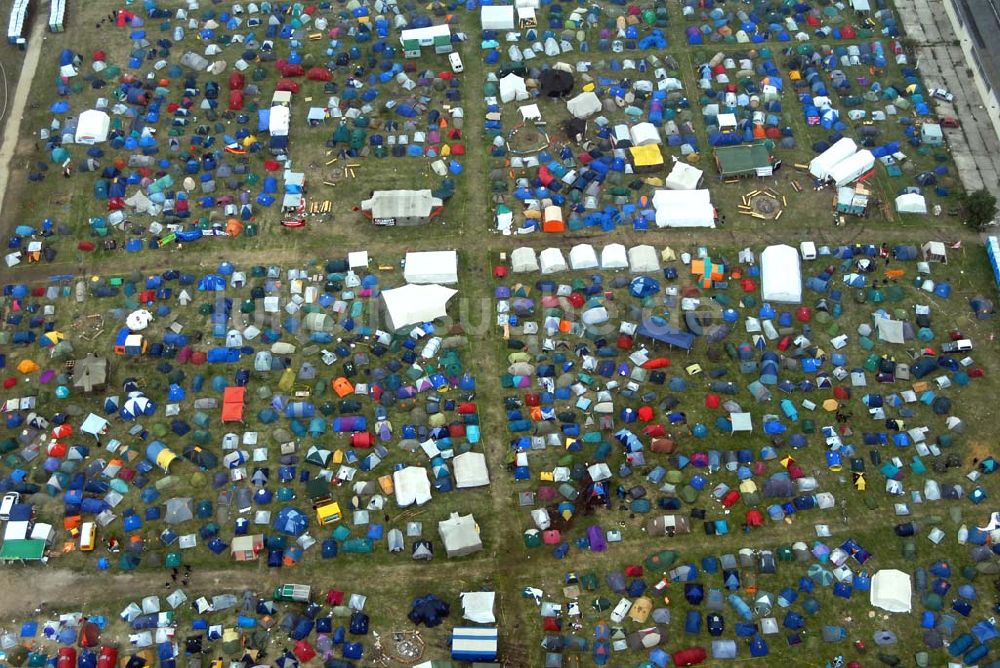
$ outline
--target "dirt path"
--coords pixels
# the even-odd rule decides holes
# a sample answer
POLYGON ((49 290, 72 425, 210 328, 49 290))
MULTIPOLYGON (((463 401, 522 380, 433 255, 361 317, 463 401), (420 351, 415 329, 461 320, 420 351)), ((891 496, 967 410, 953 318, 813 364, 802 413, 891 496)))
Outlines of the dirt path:
POLYGON ((9 81, 7 83, 8 100, 11 86, 15 89, 12 105, 6 110, 8 115, 4 128, 3 142, 0 146, 0 194, 0 214, 2 214, 7 192, 7 188, 11 162, 15 154, 20 135, 21 123, 31 90, 45 37, 46 22, 40 17, 36 17, 28 42, 25 58, 16 85, 9 81))

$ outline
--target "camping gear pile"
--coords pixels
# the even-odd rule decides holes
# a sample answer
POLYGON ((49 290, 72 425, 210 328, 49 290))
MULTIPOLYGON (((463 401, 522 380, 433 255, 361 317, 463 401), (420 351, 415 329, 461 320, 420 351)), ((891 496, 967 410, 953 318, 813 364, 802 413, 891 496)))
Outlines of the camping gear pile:
MULTIPOLYGON (((97 524, 97 545, 111 549, 96 558, 97 568, 132 570, 142 563, 177 567, 187 550, 205 548, 222 559, 251 561, 264 556, 271 567, 294 566, 309 549, 325 558, 380 548, 425 560, 433 557, 434 540, 404 514, 389 523, 389 510, 425 505, 436 495, 488 485, 473 378, 463 359, 464 338, 434 327, 455 291, 427 282, 456 280, 439 261, 434 275, 420 273, 420 254, 409 255, 404 313, 384 296, 380 276, 369 272, 367 252, 308 267, 255 266, 243 271, 227 261, 201 277, 171 269, 155 275, 118 277, 34 291, 11 286, 12 314, 35 314, 6 324, 0 338, 9 350, 0 363, 6 367, 4 418, 9 435, 0 445, 6 464, 0 489, 59 498, 67 548, 76 549, 82 523, 97 524), (91 341, 83 327, 58 327, 69 300, 84 303, 92 298, 115 326, 91 341), (73 358, 72 342, 107 346, 102 355, 73 358)), ((468 539, 468 520, 440 527, 448 554, 468 554, 476 545, 447 543, 468 539)), ((45 533, 45 548, 54 547, 55 532, 45 533)))
MULTIPOLYGON (((507 468, 520 484, 519 504, 530 512, 531 525, 523 537, 529 547, 547 546, 560 559, 573 547, 601 552, 642 523, 647 534, 671 536, 701 528, 710 536, 803 519, 816 521, 816 535, 827 535, 826 518, 839 504, 824 482, 849 468, 856 492, 878 486, 895 499, 898 514, 909 514, 909 503, 964 498, 979 504, 986 494, 981 484, 969 489, 949 484, 959 460, 948 452, 966 428, 953 399, 985 373, 970 356, 935 351, 938 344, 962 337, 955 331, 945 338, 931 330, 934 310, 926 298, 947 299, 950 285, 931 280, 944 256, 928 262, 900 246, 895 277, 918 270, 910 286, 904 280, 872 284, 882 260, 878 246, 821 247, 818 273, 803 282, 795 249, 771 246, 758 257, 748 249, 731 259, 713 258, 705 247, 695 254, 611 244, 600 250, 581 243, 564 256, 560 249, 516 249, 498 273, 497 310, 506 340, 502 378, 510 448, 507 468), (865 314, 854 330, 843 325, 854 310, 865 314), (733 439, 733 445, 722 449, 718 439, 733 439)), ((877 503, 870 492, 862 497, 868 505, 877 503)))

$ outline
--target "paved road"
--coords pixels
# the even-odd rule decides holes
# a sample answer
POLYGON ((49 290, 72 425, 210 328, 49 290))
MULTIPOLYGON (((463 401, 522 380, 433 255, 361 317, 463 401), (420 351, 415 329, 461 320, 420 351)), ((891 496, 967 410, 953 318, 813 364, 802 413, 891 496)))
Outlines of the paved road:
POLYGON ((967 190, 985 188, 1000 197, 1000 144, 972 78, 965 75, 969 67, 947 16, 935 0, 896 0, 896 5, 907 35, 916 42, 917 63, 927 87, 947 86, 955 97, 954 104, 934 100, 938 114, 959 117, 962 128, 944 130, 961 180, 967 190))
POLYGON ((7 81, 8 96, 12 87, 15 91, 12 105, 8 110, 7 120, 4 127, 3 141, 0 147, 0 216, 7 196, 7 186, 11 162, 16 152, 22 120, 37 68, 45 36, 46 21, 42 17, 36 16, 28 41, 28 45, 17 83, 7 81))

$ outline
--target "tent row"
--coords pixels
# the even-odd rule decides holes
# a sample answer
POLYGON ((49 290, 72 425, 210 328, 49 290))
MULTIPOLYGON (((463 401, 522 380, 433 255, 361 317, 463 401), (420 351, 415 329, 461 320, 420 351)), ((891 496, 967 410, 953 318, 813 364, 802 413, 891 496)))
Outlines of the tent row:
POLYGON ((627 249, 624 245, 615 243, 604 246, 599 255, 591 244, 579 244, 570 249, 568 263, 560 248, 547 248, 537 254, 533 248, 523 247, 514 250, 511 254, 511 268, 514 273, 527 273, 539 271, 543 274, 552 274, 570 270, 587 270, 591 269, 616 270, 623 270, 627 269, 633 273, 646 273, 660 271, 659 255, 652 246, 642 245, 627 249))

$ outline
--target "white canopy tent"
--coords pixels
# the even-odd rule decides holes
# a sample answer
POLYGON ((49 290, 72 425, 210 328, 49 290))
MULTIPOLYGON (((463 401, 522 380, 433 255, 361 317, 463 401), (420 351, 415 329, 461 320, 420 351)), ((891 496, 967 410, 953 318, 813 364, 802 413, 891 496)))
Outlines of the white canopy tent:
POLYGON ((495 600, 495 592, 462 592, 460 596, 463 612, 463 617, 475 623, 482 624, 490 624, 495 622, 495 617, 493 612, 495 600))
POLYGON ((635 125, 629 129, 630 139, 633 146, 643 146, 653 144, 662 144, 663 142, 659 132, 654 124, 647 122, 643 122, 635 125))
POLYGON ((539 264, 534 249, 529 247, 520 247, 511 252, 511 268, 514 273, 526 273, 539 271, 539 264))
POLYGON ((268 130, 270 135, 275 136, 287 136, 290 124, 290 108, 286 106, 271 106, 268 117, 268 130))
POLYGON ((600 261, 601 268, 607 270, 626 269, 628 265, 627 253, 624 245, 616 243, 607 245, 602 249, 600 261))
POLYGON ((490 484, 490 480, 484 454, 470 451, 454 457, 453 462, 453 468, 455 477, 456 487, 460 489, 485 486, 490 484))
POLYGON ((594 92, 588 91, 580 94, 566 101, 568 111, 576 118, 580 119, 588 117, 600 111, 602 107, 600 100, 594 92))
POLYGON ((91 144, 102 143, 106 141, 110 130, 110 117, 106 112, 94 109, 90 109, 81 113, 78 120, 74 142, 81 144, 91 144))
POLYGON ((513 30, 515 26, 514 11, 514 7, 509 5, 485 5, 481 7, 481 24, 483 30, 513 30))
POLYGON ((419 285, 410 284, 381 292, 382 303, 389 328, 394 331, 416 324, 427 322, 446 316, 447 303, 458 291, 436 284, 419 285))
POLYGON ((927 209, 926 201, 923 195, 912 193, 906 193, 895 198, 895 205, 897 212, 904 213, 908 213, 927 214, 927 209))
POLYGON ((407 283, 416 283, 420 284, 429 283, 453 284, 458 282, 457 263, 457 251, 427 251, 425 252, 410 252, 406 254, 405 260, 404 277, 407 283))
POLYGON ((589 244, 579 244, 570 249, 569 258, 570 265, 573 270, 590 269, 598 268, 599 264, 595 249, 589 244))
POLYGON ((499 80, 499 88, 500 100, 504 103, 527 100, 529 96, 524 79, 516 74, 510 73, 499 80))
POLYGON ((542 274, 552 274, 568 270, 567 264, 560 249, 556 248, 547 248, 540 252, 540 265, 542 274))
POLYGON ((698 227, 715 228, 715 211, 711 202, 709 190, 705 190, 658 190, 654 192, 653 205, 656 211, 656 227, 698 227))
POLYGON ((474 553, 483 549, 477 525, 474 518, 471 514, 463 515, 453 511, 448 519, 438 523, 438 529, 448 557, 459 557, 474 553))
POLYGON ((414 466, 408 466, 393 473, 393 482, 396 501, 399 507, 404 508, 414 504, 420 506, 431 500, 431 487, 426 468, 414 466))
POLYGON ((781 303, 802 303, 802 282, 800 261, 798 252, 793 247, 783 244, 769 246, 760 254, 762 300, 781 303))
POLYGON ((838 163, 852 155, 857 151, 857 146, 853 139, 847 137, 843 137, 818 156, 812 159, 809 164, 809 172, 818 179, 825 180, 829 174, 831 169, 838 163))
POLYGON ((629 261, 630 270, 634 273, 645 273, 658 272, 660 269, 657 251, 651 245, 641 245, 629 249, 627 253, 629 261))
POLYGON ((830 169, 828 176, 838 187, 849 184, 859 178, 874 167, 875 161, 874 155, 867 149, 858 152, 839 162, 830 169))
POLYGON ((908 613, 912 611, 912 585, 910 575, 895 569, 878 570, 871 579, 870 600, 872 606, 891 612, 908 613))
POLYGON ((664 186, 669 190, 677 190, 686 191, 695 190, 701 185, 704 172, 696 167, 680 160, 676 160, 673 165, 671 171, 666 178, 664 186))

